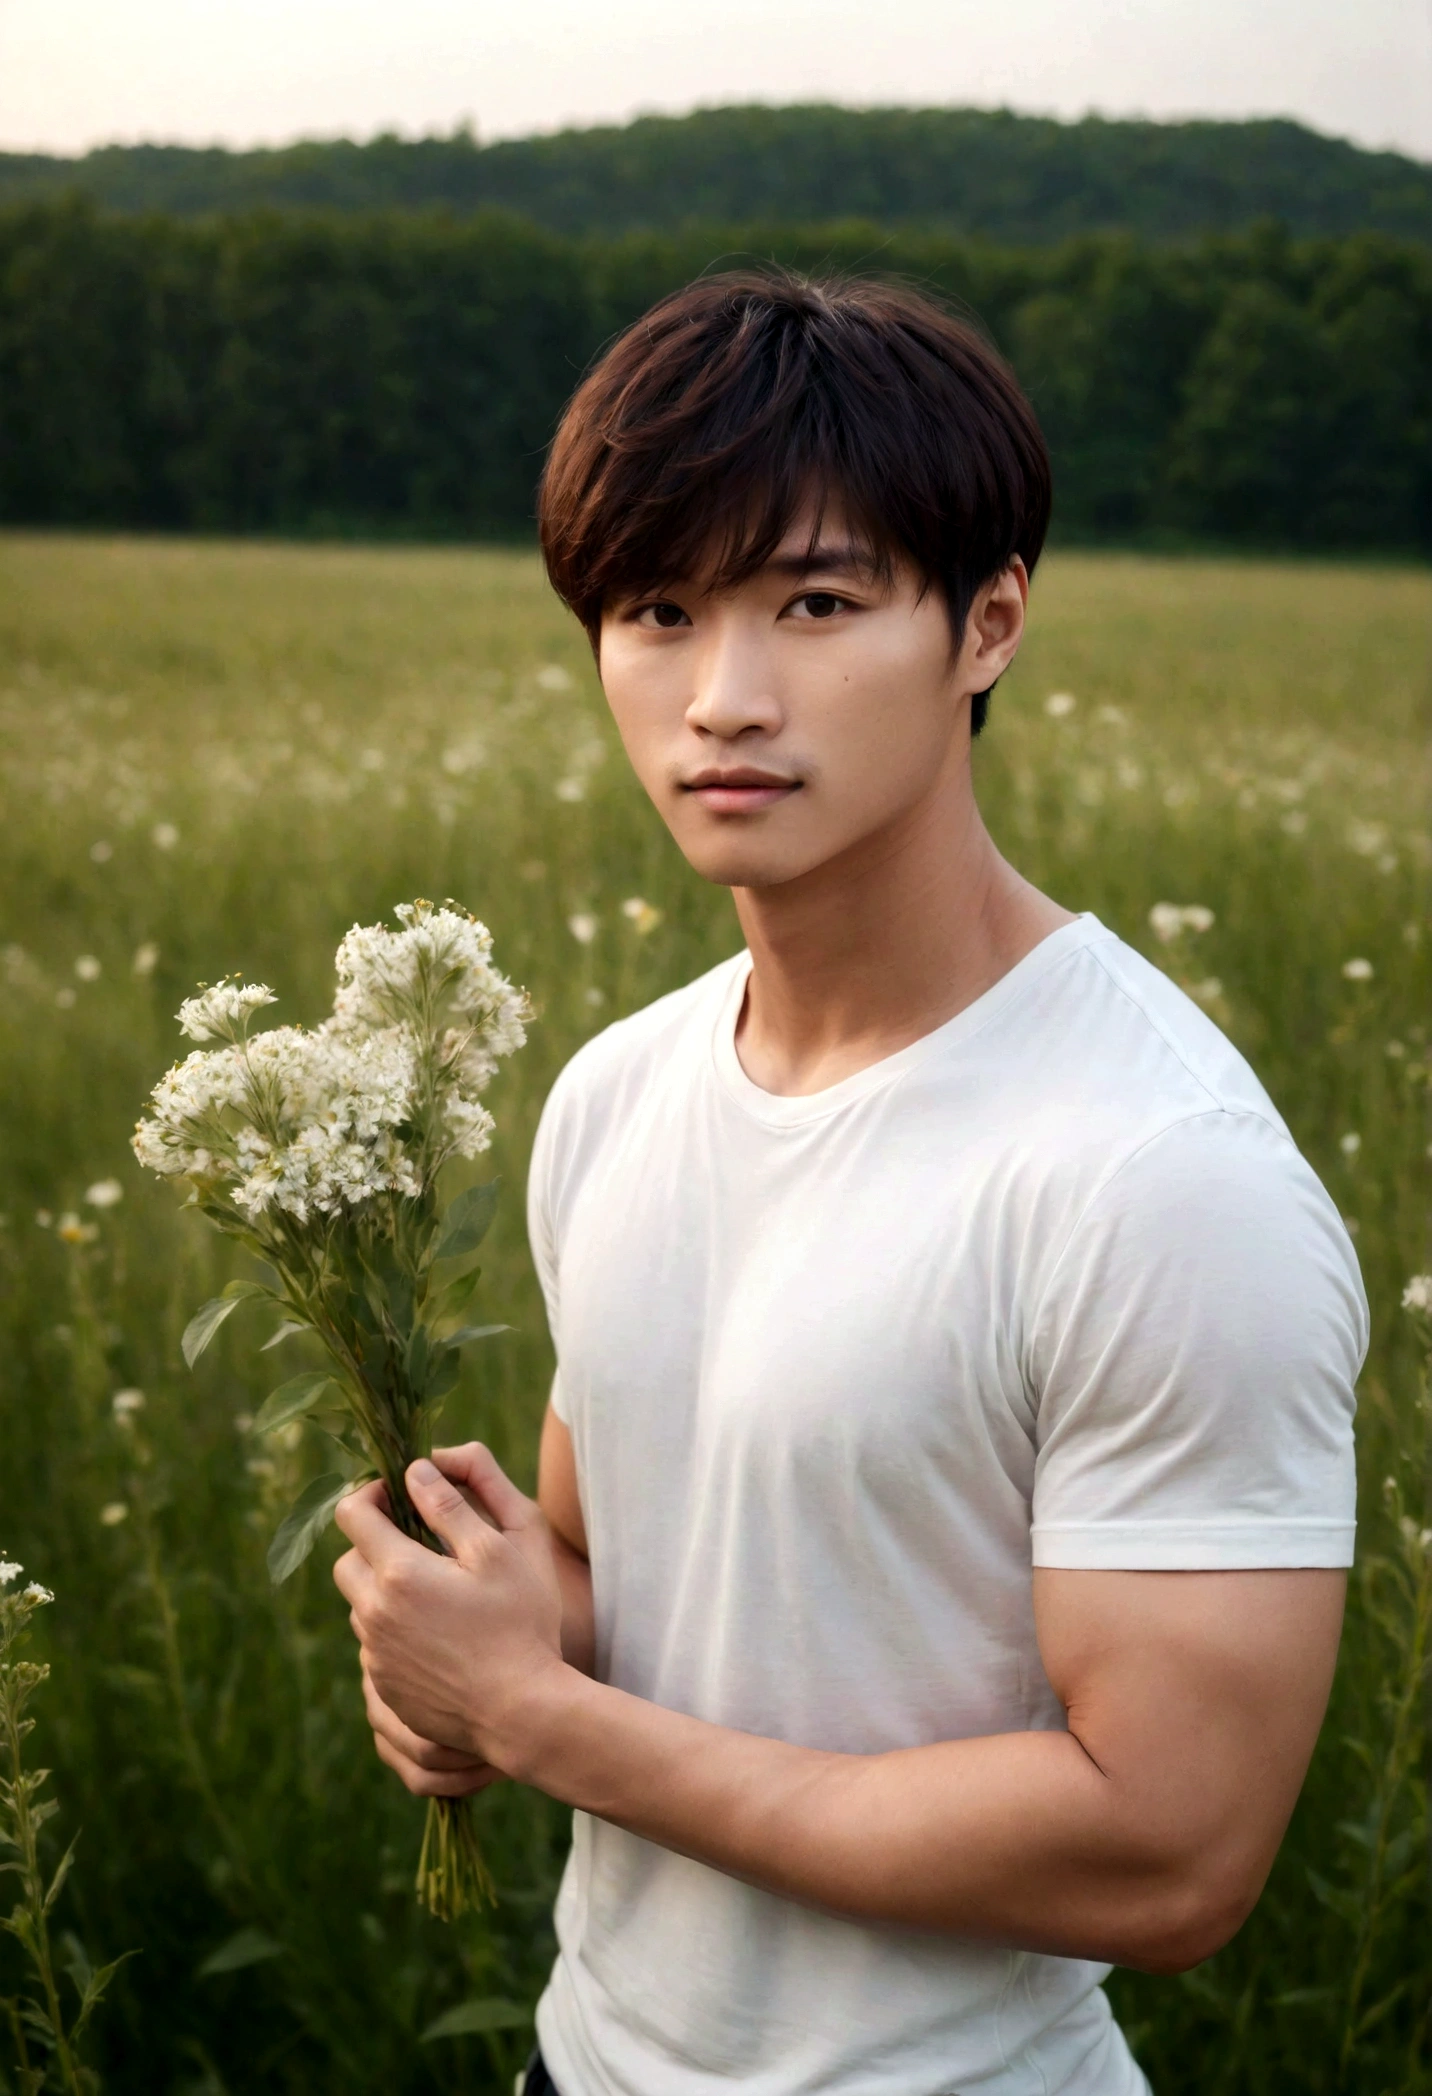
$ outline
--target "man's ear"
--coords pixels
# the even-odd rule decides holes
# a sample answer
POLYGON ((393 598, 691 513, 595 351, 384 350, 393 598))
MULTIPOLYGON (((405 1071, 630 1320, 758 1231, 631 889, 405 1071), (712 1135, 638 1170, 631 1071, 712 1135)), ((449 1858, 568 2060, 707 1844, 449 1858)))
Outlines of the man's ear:
POLYGON ((982 586, 972 602, 966 625, 961 665, 974 691, 987 691, 1011 664, 1023 635, 1029 588, 1028 572, 1022 559, 1016 555, 1008 566, 982 586))

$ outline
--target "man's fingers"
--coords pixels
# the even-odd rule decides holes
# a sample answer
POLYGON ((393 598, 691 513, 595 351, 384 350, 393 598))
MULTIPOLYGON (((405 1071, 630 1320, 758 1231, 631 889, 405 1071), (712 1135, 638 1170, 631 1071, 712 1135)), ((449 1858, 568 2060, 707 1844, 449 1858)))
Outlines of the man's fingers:
POLYGON ((375 1480, 357 1488, 338 1501, 334 1517, 339 1528, 369 1564, 378 1567, 417 1547, 396 1528, 386 1512, 387 1496, 381 1483, 375 1480))
POLYGON ((474 1570, 492 1538, 492 1527, 472 1505, 460 1485, 467 1480, 453 1481, 427 1459, 420 1459, 409 1466, 405 1476, 409 1495, 422 1520, 447 1546, 452 1556, 474 1570))
POLYGON ((475 1794, 501 1778, 499 1772, 483 1765, 472 1771, 451 1773, 429 1770, 410 1760, 381 1735, 374 1733, 375 1747, 380 1759, 398 1775, 411 1794, 421 1797, 443 1797, 460 1798, 475 1794))
POLYGON ((363 1681, 366 1713, 372 1729, 409 1760, 431 1772, 473 1774, 488 1766, 479 1759, 426 1739, 414 1731, 382 1700, 365 1667, 363 1681))
POLYGON ((362 1636, 356 1616, 360 1605, 370 1597, 374 1582, 373 1568, 358 1548, 351 1548, 338 1558, 333 1568, 333 1579, 341 1594, 350 1604, 350 1621, 356 1635, 362 1636))
POLYGON ((458 1448, 434 1450, 433 1462, 448 1479, 464 1486, 480 1500, 504 1531, 522 1528, 541 1513, 537 1503, 512 1483, 487 1447, 479 1442, 471 1442, 458 1448))

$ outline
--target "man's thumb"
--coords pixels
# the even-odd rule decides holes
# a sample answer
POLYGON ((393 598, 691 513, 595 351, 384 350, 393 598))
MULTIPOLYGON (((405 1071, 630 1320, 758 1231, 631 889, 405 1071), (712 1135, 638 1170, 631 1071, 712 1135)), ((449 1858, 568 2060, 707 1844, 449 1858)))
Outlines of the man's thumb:
POLYGON ((469 1559, 480 1539, 491 1533, 489 1527, 472 1508, 459 1490, 428 1459, 420 1458, 408 1466, 405 1481, 412 1504, 426 1525, 447 1547, 449 1554, 461 1562, 469 1559))

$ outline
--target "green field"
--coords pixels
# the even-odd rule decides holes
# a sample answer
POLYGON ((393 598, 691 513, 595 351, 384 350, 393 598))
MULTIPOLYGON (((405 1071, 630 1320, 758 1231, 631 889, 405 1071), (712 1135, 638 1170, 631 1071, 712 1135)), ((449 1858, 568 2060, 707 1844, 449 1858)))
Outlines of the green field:
MULTIPOLYGON (((296 1426, 286 1446, 255 1442, 244 1422, 272 1381, 238 1319, 191 1376, 179 1359, 180 1330, 237 1257, 136 1169, 126 1142, 146 1090, 180 1048, 171 1014, 196 982, 239 967, 281 991, 277 1021, 322 1016, 341 932, 413 895, 459 898, 493 926, 498 964, 531 988, 539 1023, 491 1091, 505 1191, 479 1305, 518 1327, 470 1366, 455 1417, 529 1482, 550 1354, 522 1225, 522 1184, 534 1121, 551 1078, 583 1037, 735 949, 729 901, 691 876, 624 770, 583 640, 524 553, 339 550, 12 536, 0 539, 0 1211, 0 1547, 53 1589, 34 1750, 56 1773, 56 1843, 83 1826, 77 1869, 55 1915, 97 1958, 136 1948, 95 2028, 105 2086, 126 2096, 340 2096, 510 2089, 551 1947, 547 1908, 565 1845, 564 1814, 507 1788, 479 1806, 502 1904, 448 1931, 417 1913, 409 1890, 422 1814, 374 1760, 360 1712, 352 1641, 323 1554, 275 1594, 262 1559, 277 1514, 323 1457, 296 1426), (517 2005, 490 2034, 419 2041, 435 2017, 471 1999, 517 2005), (620 908, 636 896, 664 913, 645 933, 620 908), (87 1207, 85 1189, 113 1176, 123 1200, 87 1207), (111 1406, 121 1388, 146 1395, 127 1425, 111 1406), (568 929, 578 912, 598 919, 589 943, 568 929)), ((994 833, 1023 869, 1070 907, 1091 909, 1196 991, 1251 1058, 1355 1231, 1375 1315, 1362 1401, 1362 1554, 1333 1712, 1297 1819, 1260 1910, 1227 1952, 1181 1981, 1117 1975, 1110 1985, 1159 2096, 1432 2091, 1427 1709, 1429 1439, 1403 1285, 1428 1259, 1432 808, 1428 572, 1061 556, 1039 574, 1027 649, 997 696, 977 767, 994 833), (1214 924, 1162 944, 1148 922, 1157 902, 1207 905, 1214 924)))

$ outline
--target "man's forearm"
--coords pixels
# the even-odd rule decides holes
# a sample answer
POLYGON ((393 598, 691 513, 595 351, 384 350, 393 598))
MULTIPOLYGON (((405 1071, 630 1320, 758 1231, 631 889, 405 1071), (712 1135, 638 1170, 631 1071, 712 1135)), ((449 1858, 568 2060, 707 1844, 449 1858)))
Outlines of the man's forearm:
POLYGON ((1192 1829, 1186 1856, 1133 1831, 1139 1816, 1068 1732, 1034 1732, 958 1741, 866 1757, 814 1751, 713 1726, 560 1669, 546 1680, 522 1718, 511 1774, 576 1807, 789 1899, 871 1920, 944 1930, 1017 1947, 1174 1970, 1208 1953, 1209 1898, 1192 1829))

